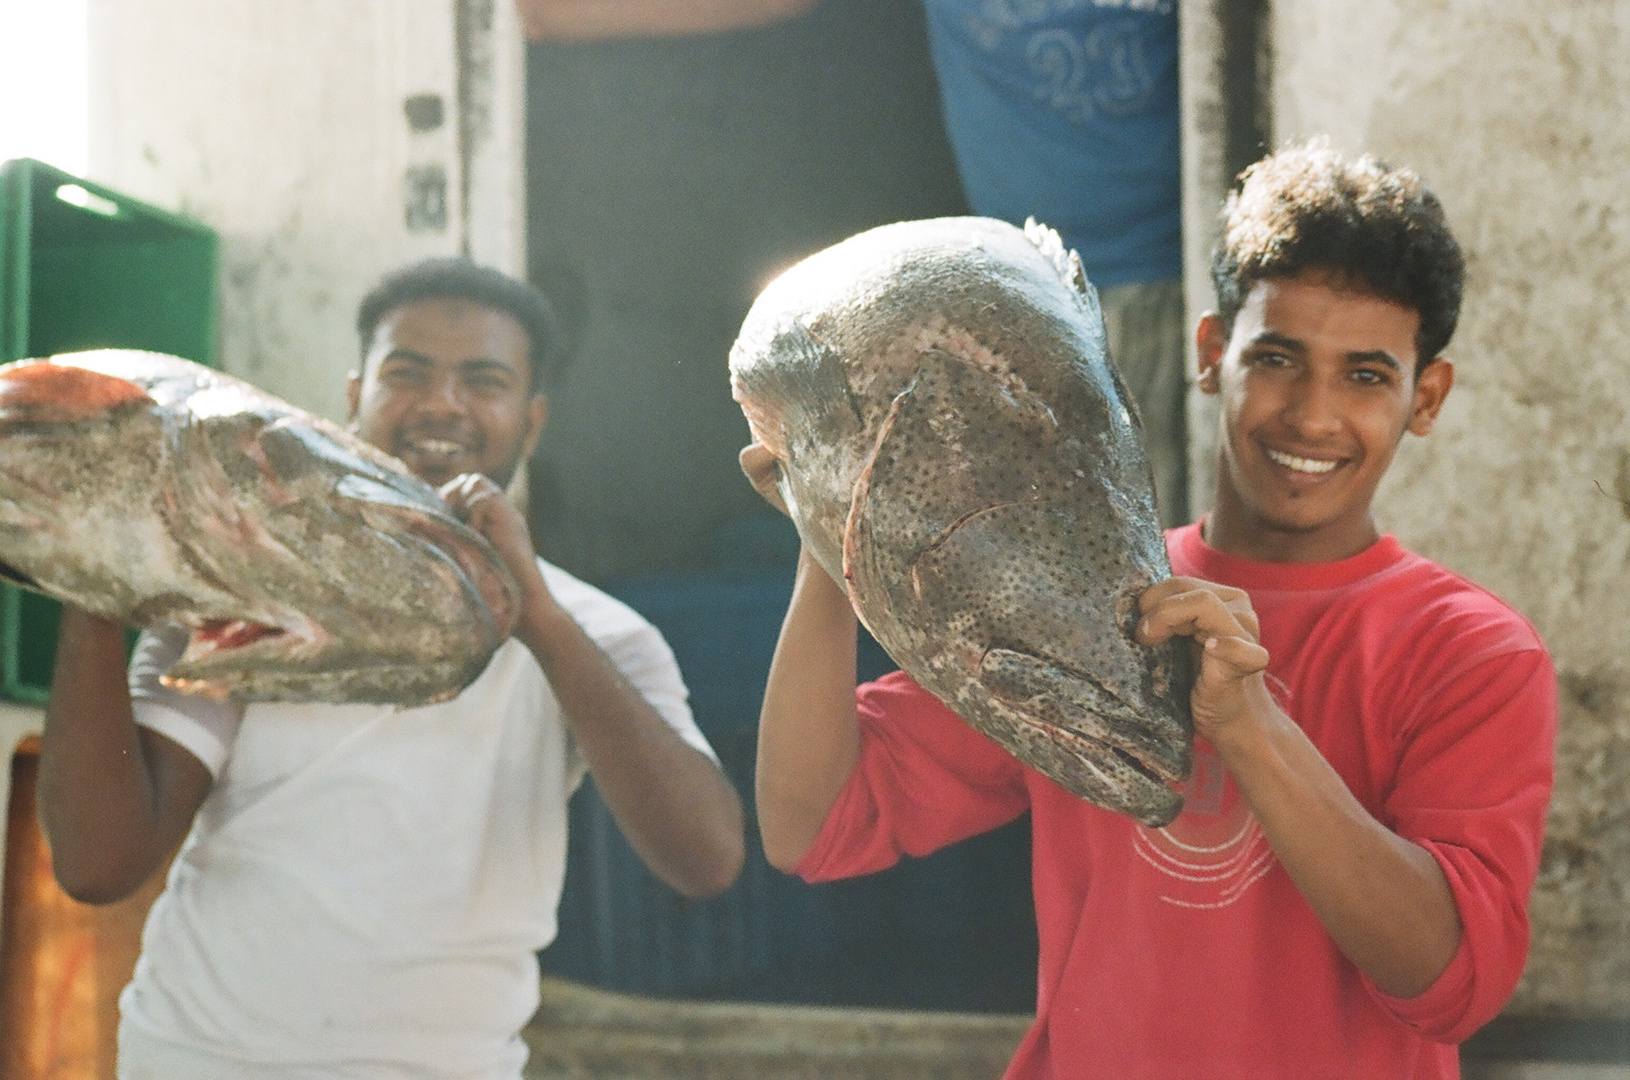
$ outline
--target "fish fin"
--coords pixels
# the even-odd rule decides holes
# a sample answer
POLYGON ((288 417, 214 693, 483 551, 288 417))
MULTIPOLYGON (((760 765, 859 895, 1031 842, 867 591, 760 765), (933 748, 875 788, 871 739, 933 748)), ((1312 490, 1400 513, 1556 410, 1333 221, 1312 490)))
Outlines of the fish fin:
POLYGON ((1024 234, 1053 265, 1063 281, 1089 303, 1090 307, 1101 313, 1096 291, 1086 277, 1082 261, 1076 250, 1065 248, 1060 233, 1031 216, 1027 218, 1024 227, 1024 234))
POLYGON ((1086 277, 1081 259, 1075 250, 1065 248, 1061 238, 1055 230, 1038 222, 1034 217, 1028 217, 1024 229, 1025 235, 1052 264, 1066 284, 1077 293, 1087 310, 1087 322, 1104 340, 1104 353, 1112 382, 1120 405, 1124 406, 1133 425, 1141 435, 1143 425, 1136 400, 1129 390, 1108 347, 1101 302, 1096 289, 1086 277))

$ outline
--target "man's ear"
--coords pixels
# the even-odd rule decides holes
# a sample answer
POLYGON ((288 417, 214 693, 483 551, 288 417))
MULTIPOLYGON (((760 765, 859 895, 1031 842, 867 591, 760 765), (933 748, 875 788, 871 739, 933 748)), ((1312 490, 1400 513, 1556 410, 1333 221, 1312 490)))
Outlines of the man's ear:
POLYGON ((1220 392, 1220 365, 1227 347, 1229 334, 1220 315, 1214 311, 1207 311, 1200 319, 1196 329, 1197 386, 1203 393, 1214 395, 1220 392))
POLYGON ((528 433, 523 445, 522 460, 530 458, 535 449, 548 417, 548 404, 546 396, 541 393, 534 393, 528 402, 528 433))
POLYGON ((354 426, 359 412, 362 383, 362 373, 356 370, 351 370, 348 374, 346 390, 347 408, 348 406, 347 421, 354 426))
POLYGON ((1411 415, 1407 430, 1418 436, 1424 436, 1430 432, 1454 382, 1454 371, 1452 363, 1440 355, 1428 363, 1416 378, 1411 415))

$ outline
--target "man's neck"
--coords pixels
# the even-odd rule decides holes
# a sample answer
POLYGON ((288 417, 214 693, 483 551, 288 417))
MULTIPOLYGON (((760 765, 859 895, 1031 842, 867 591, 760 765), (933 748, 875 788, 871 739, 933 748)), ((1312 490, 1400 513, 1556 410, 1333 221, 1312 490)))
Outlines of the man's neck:
POLYGON ((1212 548, 1230 555, 1262 562, 1299 563, 1303 564, 1335 562, 1359 554, 1381 538, 1372 516, 1367 514, 1360 525, 1335 533, 1325 530, 1302 531, 1277 527, 1265 521, 1251 520, 1244 514, 1230 513, 1215 506, 1201 521, 1202 537, 1212 548))

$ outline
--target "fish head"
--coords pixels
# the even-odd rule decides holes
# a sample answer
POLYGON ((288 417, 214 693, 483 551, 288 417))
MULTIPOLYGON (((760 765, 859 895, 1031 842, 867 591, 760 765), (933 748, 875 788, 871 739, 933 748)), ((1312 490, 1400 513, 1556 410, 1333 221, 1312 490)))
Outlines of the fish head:
POLYGON ((130 350, 100 350, 0 366, 0 559, 19 583, 110 618, 141 626, 178 622, 192 629, 191 641, 168 677, 185 690, 255 700, 320 700, 418 704, 451 696, 478 675, 519 616, 518 588, 487 541, 456 518, 440 495, 398 461, 322 418, 311 416, 229 376, 177 358, 130 350))
POLYGON ((1161 825, 1177 814, 1190 759, 1189 660, 1180 644, 1153 650, 1133 640, 1139 591, 1170 575, 1135 407, 1107 354, 1101 312, 1077 260, 1050 231, 974 217, 884 225, 818 253, 783 274, 755 301, 731 354, 732 386, 756 441, 774 461, 778 490, 811 553, 844 586, 859 618, 900 666, 968 722, 1058 783, 1097 804, 1161 825))
POLYGON ((236 380, 221 380, 189 397, 183 421, 170 432, 172 529, 210 576, 232 583, 245 606, 275 616, 263 621, 205 616, 189 619, 195 634, 176 669, 178 679, 229 684, 239 696, 285 700, 380 700, 406 704, 449 697, 476 676, 519 618, 519 589, 488 541, 458 519, 437 492, 398 460, 322 418, 301 413, 236 380))

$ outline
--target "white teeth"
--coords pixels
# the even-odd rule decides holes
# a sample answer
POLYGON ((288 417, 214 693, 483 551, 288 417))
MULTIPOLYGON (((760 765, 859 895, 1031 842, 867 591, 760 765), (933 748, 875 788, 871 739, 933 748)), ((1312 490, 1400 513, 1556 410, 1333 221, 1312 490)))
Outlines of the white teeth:
POLYGON ((454 455, 463 452, 463 446, 451 441, 435 439, 426 439, 414 443, 412 448, 422 453, 444 455, 454 455))
POLYGON ((1320 460, 1304 458, 1284 453, 1273 449, 1266 449, 1267 456, 1276 464, 1302 472, 1314 474, 1324 474, 1335 468, 1338 462, 1331 460, 1320 460))

